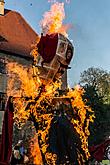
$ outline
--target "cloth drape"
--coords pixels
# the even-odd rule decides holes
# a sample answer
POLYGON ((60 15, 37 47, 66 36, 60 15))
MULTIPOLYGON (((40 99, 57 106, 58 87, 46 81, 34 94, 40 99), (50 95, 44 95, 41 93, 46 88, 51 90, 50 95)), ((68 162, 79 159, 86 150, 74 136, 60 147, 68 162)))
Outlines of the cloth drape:
POLYGON ((97 161, 101 161, 104 157, 104 154, 106 149, 109 144, 110 146, 110 139, 105 140, 103 143, 102 143, 98 145, 90 147, 90 150, 89 148, 91 156, 95 158, 97 161))
POLYGON ((13 128, 13 114, 14 110, 12 101, 12 97, 9 97, 4 115, 3 125, 2 130, 2 134, 0 146, 0 165, 4 165, 4 164, 8 165, 9 164, 12 151, 12 144, 13 128))
POLYGON ((48 35, 48 34, 45 36, 41 36, 40 42, 39 42, 37 46, 38 48, 38 52, 42 57, 44 61, 42 62, 46 63, 44 62, 49 63, 50 63, 54 57, 55 56, 58 42, 58 35, 59 34, 56 33, 52 34, 48 35))

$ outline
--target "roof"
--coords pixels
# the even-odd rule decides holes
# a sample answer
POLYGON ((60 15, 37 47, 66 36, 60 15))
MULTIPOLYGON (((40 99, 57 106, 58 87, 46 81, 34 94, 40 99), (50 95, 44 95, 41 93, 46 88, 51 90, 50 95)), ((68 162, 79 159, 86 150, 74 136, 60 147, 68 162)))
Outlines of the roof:
POLYGON ((31 49, 31 45, 35 43, 38 36, 35 32, 24 19, 19 13, 14 11, 8 10, 5 9, 5 13, 4 16, 0 16, 0 51, 4 51, 13 54, 17 54, 21 56, 27 57, 31 57, 30 53, 31 49))

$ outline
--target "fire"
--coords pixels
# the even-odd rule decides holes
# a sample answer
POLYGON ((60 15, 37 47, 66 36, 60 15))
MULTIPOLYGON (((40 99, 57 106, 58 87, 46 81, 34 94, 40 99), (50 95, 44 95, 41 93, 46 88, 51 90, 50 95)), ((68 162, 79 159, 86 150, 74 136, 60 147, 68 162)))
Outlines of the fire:
MULTIPOLYGON (((22 127, 29 118, 31 113, 35 118, 36 122, 40 123, 41 125, 43 121, 44 122, 43 129, 39 130, 37 134, 41 136, 42 143, 40 147, 42 153, 46 155, 46 158, 48 162, 50 160, 48 156, 52 153, 48 153, 47 150, 48 145, 47 144, 48 139, 47 137, 51 122, 51 121, 53 117, 52 111, 48 114, 47 111, 52 102, 53 99, 57 93, 57 89, 61 86, 61 82, 49 82, 49 83, 42 81, 36 74, 36 79, 33 75, 32 69, 30 66, 30 71, 26 68, 22 67, 22 66, 15 63, 10 63, 12 64, 8 64, 9 77, 8 90, 8 95, 10 95, 14 96, 14 105, 15 109, 14 114, 14 119, 16 123, 20 127, 22 127), (30 98, 28 99, 30 100, 26 101, 26 97, 30 98), (37 109, 42 109, 42 112, 37 109), (40 81, 35 81, 38 79, 40 81), (17 85, 16 87, 16 83, 17 81, 17 85), (46 107, 45 105, 46 102, 46 107), (28 107, 27 109, 25 108, 28 107)), ((88 150, 88 137, 90 134, 88 127, 90 122, 93 122, 94 117, 94 113, 91 109, 90 107, 86 106, 86 105, 82 98, 84 91, 78 84, 73 91, 71 88, 67 94, 62 97, 66 98, 66 97, 71 99, 72 107, 73 108, 75 117, 73 116, 71 121, 73 125, 80 137, 81 142, 81 146, 84 152, 87 159, 89 158, 90 154, 88 150), (88 117, 85 115, 89 112, 90 113, 88 117)), ((34 160, 33 159, 35 165, 39 164, 37 163, 42 160, 42 159, 35 153, 40 152, 37 139, 35 141, 37 135, 35 133, 35 139, 31 140, 33 141, 33 147, 30 143, 31 149, 31 153, 34 160)), ((79 154, 79 158, 80 158, 84 161, 84 156, 79 154)), ((54 159, 54 155, 51 155, 53 162, 55 161, 54 159)), ((56 160, 56 155, 55 158, 56 160)))
POLYGON ((30 146, 31 158, 32 156, 33 162, 31 163, 34 163, 36 165, 42 165, 43 164, 42 159, 42 158, 39 146, 38 141, 38 136, 35 134, 33 138, 31 139, 30 146))
MULTIPOLYGON (((57 155, 47 152, 48 143, 47 145, 48 138, 48 134, 53 116, 52 111, 48 112, 49 107, 52 103, 52 101, 58 92, 57 90, 61 85, 61 81, 57 80, 56 82, 40 79, 38 71, 36 67, 31 65, 27 67, 27 66, 23 67, 23 66, 16 63, 7 63, 8 77, 8 83, 7 92, 9 96, 13 96, 14 102, 14 109, 15 107, 14 115, 14 119, 16 124, 21 128, 25 124, 27 120, 31 118, 33 122, 38 123, 39 128, 42 124, 43 128, 37 130, 37 134, 35 134, 30 144, 31 150, 31 154, 33 158, 33 163, 37 165, 42 164, 42 160, 41 153, 44 154, 48 164, 51 161, 54 165, 57 158, 57 155), (41 139, 37 141, 39 134, 41 139), (42 141, 42 143, 39 142, 42 141)), ((88 127, 90 122, 93 122, 94 114, 90 107, 86 106, 82 98, 84 91, 79 85, 74 90, 70 90, 67 94, 62 97, 66 98, 67 97, 71 99, 72 107, 74 111, 75 117, 73 116, 71 121, 73 125, 80 137, 81 141, 81 146, 84 152, 87 159, 88 159, 90 155, 88 149, 88 137, 90 134, 88 127), (87 117, 86 115, 88 111, 91 114, 87 117)), ((44 14, 44 18, 41 22, 42 29, 44 34, 58 33, 62 33, 62 34, 67 36, 66 32, 70 26, 70 25, 63 26, 63 21, 65 17, 64 3, 59 3, 57 2, 52 5, 50 10, 44 14)), ((31 53, 33 55, 35 64, 37 63, 37 58, 38 54, 37 49, 37 43, 40 41, 37 38, 36 46, 35 44, 31 53)), ((84 159, 83 155, 79 154, 79 159, 85 160, 84 159)))
MULTIPOLYGON (((27 66, 23 67, 22 65, 18 65, 17 63, 9 63, 8 65, 7 63, 8 77, 9 77, 8 81, 8 85, 7 89, 8 91, 8 95, 11 95, 15 97, 15 96, 18 97, 25 96, 23 97, 27 96, 25 97, 32 97, 30 96, 35 97, 38 93, 38 87, 40 86, 41 82, 39 81, 34 81, 33 77, 32 75, 33 71, 31 66, 27 68, 27 66)), ((38 77, 37 78, 38 80, 38 77)))
MULTIPOLYGON (((7 64, 8 76, 8 88, 7 86, 8 95, 14 96, 13 97, 14 109, 14 122, 19 126, 17 127, 22 128, 23 126, 30 117, 30 115, 33 115, 35 118, 36 122, 39 122, 37 123, 42 124, 42 121, 45 121, 46 124, 44 131, 40 130, 42 131, 39 130, 37 134, 41 134, 41 138, 43 143, 40 148, 44 155, 44 152, 45 154, 47 148, 46 139, 46 135, 48 135, 48 130, 49 130, 52 118, 52 114, 51 113, 47 114, 48 105, 51 105, 52 100, 57 92, 57 90, 60 86, 61 84, 60 80, 59 82, 51 82, 47 84, 47 82, 40 80, 38 76, 34 77, 33 76, 32 68, 30 66, 30 71, 22 66, 17 64, 18 63, 9 63, 11 64, 7 64), (37 111, 38 108, 42 109, 43 113, 37 111), (46 107, 42 104, 40 104, 44 102, 48 104, 47 105, 46 107), (28 100, 28 101, 26 100, 27 98, 28 100), (44 87, 45 85, 45 89, 44 87), (36 98, 36 102, 35 100, 36 98)), ((38 153, 40 152, 37 139, 36 140, 37 136, 36 133, 30 144, 31 150, 31 152, 33 159, 34 164, 38 165, 40 161, 41 163, 41 155, 39 158, 38 153)))
MULTIPOLYGON (((72 107, 74 111, 74 116, 76 117, 73 117, 71 122, 73 123, 74 127, 79 135, 80 136, 81 144, 82 142, 81 146, 83 150, 85 153, 86 158, 87 160, 90 156, 90 154, 88 148, 88 138, 90 134, 89 130, 89 126, 90 122, 93 122, 95 117, 94 114, 94 113, 90 107, 86 105, 84 101, 83 100, 82 95, 83 97, 84 92, 83 88, 82 88, 78 85, 73 89, 75 90, 69 90, 69 93, 68 91, 67 96, 71 98, 72 107), (86 117, 87 113, 89 113, 88 118, 87 115, 86 117)), ((80 155, 80 159, 82 157, 82 161, 84 161, 84 160, 83 156, 80 155)))
POLYGON ((67 36, 66 30, 67 31, 69 27, 70 29, 70 25, 63 25, 63 21, 65 17, 64 4, 65 3, 61 3, 57 2, 55 3, 54 3, 51 7, 50 11, 46 12, 45 13, 43 17, 44 17, 40 24, 41 24, 42 30, 44 34, 59 33, 63 34, 63 35, 67 36))
POLYGON ((31 99, 35 98, 38 94, 38 87, 40 86, 40 82, 38 81, 34 81, 33 77, 32 76, 32 70, 31 66, 30 69, 27 69, 27 67, 23 67, 22 65, 18 65, 17 63, 9 63, 7 64, 8 76, 8 81, 7 92, 8 96, 13 96, 14 98, 15 111, 14 112, 14 118, 16 122, 19 127, 22 127, 22 123, 23 125, 27 120, 28 119, 30 114, 30 110, 26 111, 25 112, 26 105, 28 104, 28 100, 26 103, 25 99, 26 97, 30 98, 31 96, 31 99))
MULTIPOLYGON (((22 67, 24 66, 19 65, 16 63, 9 63, 8 65, 7 63, 8 77, 8 85, 7 90, 8 96, 12 96, 14 97, 15 109, 15 113, 14 118, 17 119, 17 123, 25 123, 28 118, 30 113, 34 113, 37 119, 37 113, 36 108, 41 106, 40 103, 44 100, 45 100, 51 103, 52 99, 57 92, 56 89, 60 88, 61 82, 51 82, 47 84, 47 82, 40 80, 36 72, 36 77, 33 77, 33 69, 31 66, 29 69, 22 67), (33 107, 32 105, 25 111, 27 105, 33 101, 38 97, 33 107), (42 87, 42 85, 45 86, 45 90, 40 91, 42 87), (26 98, 29 98, 27 102, 26 99, 26 98), (41 92, 41 96, 39 93, 41 92)), ((45 111, 45 108, 44 109, 45 111)))

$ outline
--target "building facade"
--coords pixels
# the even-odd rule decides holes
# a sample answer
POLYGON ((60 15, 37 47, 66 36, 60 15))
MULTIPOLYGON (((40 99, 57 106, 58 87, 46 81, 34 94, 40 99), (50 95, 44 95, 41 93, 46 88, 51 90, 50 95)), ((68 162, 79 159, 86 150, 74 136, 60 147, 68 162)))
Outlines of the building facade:
POLYGON ((20 14, 14 11, 4 9, 4 13, 3 10, 3 4, 4 4, 3 2, 1 7, 1 0, 0 2, 0 134, 1 132, 2 124, 3 112, 5 108, 5 104, 7 93, 7 78, 6 63, 14 62, 18 62, 17 63, 27 67, 28 68, 32 65, 33 59, 31 55, 30 54, 32 47, 31 49, 32 44, 34 44, 35 43, 38 36, 24 19, 20 14))

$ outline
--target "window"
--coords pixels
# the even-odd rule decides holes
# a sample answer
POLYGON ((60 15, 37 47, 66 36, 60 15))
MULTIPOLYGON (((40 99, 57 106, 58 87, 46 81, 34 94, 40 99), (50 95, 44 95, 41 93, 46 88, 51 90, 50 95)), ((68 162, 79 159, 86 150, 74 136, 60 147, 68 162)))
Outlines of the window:
POLYGON ((6 93, 4 93, 0 92, 0 111, 4 111, 5 109, 6 96, 6 93))
POLYGON ((0 136, 2 133, 2 127, 3 123, 4 111, 0 111, 0 136))
POLYGON ((6 69, 5 64, 6 66, 5 59, 6 58, 0 58, 0 111, 4 111, 5 109, 6 94, 5 92, 6 90, 6 69))
POLYGON ((5 61, 5 59, 1 58, 0 59, 0 73, 2 74, 6 74, 5 61))

